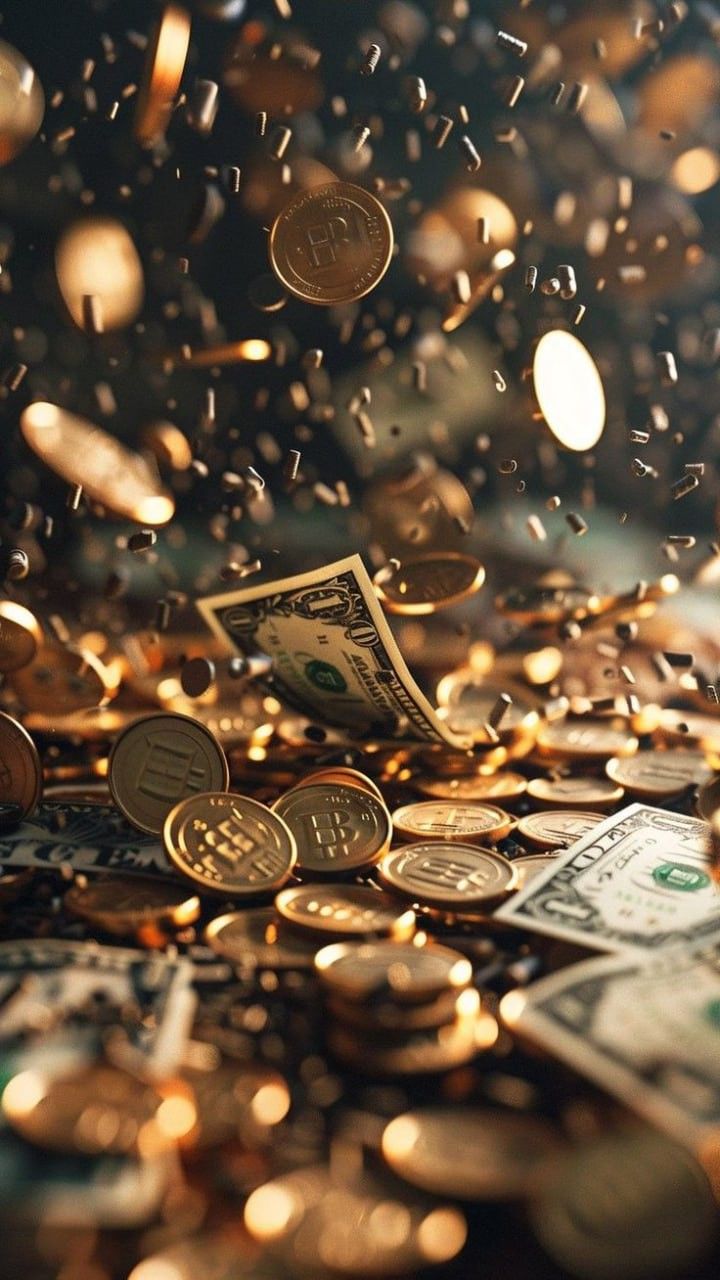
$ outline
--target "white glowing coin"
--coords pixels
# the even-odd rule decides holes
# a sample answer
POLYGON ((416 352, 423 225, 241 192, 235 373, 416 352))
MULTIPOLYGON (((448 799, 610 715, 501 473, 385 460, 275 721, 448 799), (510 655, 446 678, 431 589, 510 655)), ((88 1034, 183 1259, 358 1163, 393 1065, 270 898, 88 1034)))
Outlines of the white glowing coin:
POLYGON ((535 393, 542 416, 557 442, 567 449, 581 452, 593 448, 601 437, 605 424, 606 409, 604 389, 594 360, 583 344, 574 336, 562 330, 552 330, 541 338, 536 349, 533 365, 533 380, 535 393))

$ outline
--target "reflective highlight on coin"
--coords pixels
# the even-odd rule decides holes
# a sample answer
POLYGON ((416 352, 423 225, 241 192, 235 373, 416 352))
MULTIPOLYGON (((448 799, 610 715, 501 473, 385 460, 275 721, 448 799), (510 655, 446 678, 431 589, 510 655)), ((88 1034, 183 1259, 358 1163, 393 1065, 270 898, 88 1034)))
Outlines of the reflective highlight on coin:
POLYGON ((439 841, 415 844, 388 853, 378 866, 378 875, 385 886, 415 900, 450 909, 484 908, 499 901, 516 887, 517 875, 513 864, 499 854, 467 844, 446 844, 439 841))
POLYGON ((392 829, 390 816, 385 807, 373 794, 354 786, 321 784, 296 789, 287 793, 276 802, 273 811, 282 817, 294 835, 298 850, 297 867, 299 872, 321 875, 341 875, 373 864, 388 848, 392 829))
POLYGON ((170 809, 181 800, 194 794, 223 791, 228 787, 229 775, 227 761, 216 739, 203 724, 186 715, 157 713, 131 724, 116 740, 109 757, 108 780, 113 800, 133 825, 146 832, 159 834, 170 809))
POLYGON ((279 889, 288 878, 296 859, 296 846, 294 837, 282 818, 264 805, 247 797, 228 793, 204 793, 181 801, 167 816, 163 829, 163 842, 167 854, 176 867, 206 891, 229 897, 254 897, 279 889))
POLYGON ((549 810, 529 815, 518 822, 517 832, 519 836, 535 846, 546 849, 564 848, 586 835, 604 820, 604 815, 599 813, 576 811, 553 811, 549 810))
POLYGON ((401 563, 394 562, 378 571, 373 578, 373 585, 384 607, 391 612, 414 616, 429 614, 461 602, 476 593, 485 582, 485 569, 475 557, 458 552, 430 552, 401 563))
POLYGON ((31 814, 38 804, 42 788, 42 769, 39 756, 33 741, 21 724, 4 712, 0 712, 0 805, 9 806, 8 815, 14 822, 31 814))
POLYGON ((676 749, 664 751, 647 750, 627 759, 611 758, 606 765, 606 772, 611 779, 621 785, 634 796, 650 800, 668 798, 679 794, 693 786, 703 786, 715 776, 702 751, 676 749))
POLYGON ((469 961, 458 952, 435 943, 422 946, 382 941, 369 943, 336 943, 321 949, 315 957, 315 967, 324 987, 342 997, 364 1001, 376 994, 392 995, 397 1002, 410 1003, 434 999, 449 989, 467 988, 472 976, 472 967, 469 961))
POLYGON ((375 935, 388 935, 399 941, 409 939, 415 931, 415 914, 410 910, 401 910, 396 900, 389 895, 365 886, 349 885, 335 888, 328 885, 309 885, 284 889, 275 899, 276 911, 291 925, 319 939, 335 936, 348 938, 375 935))
POLYGON ((426 801, 403 806, 392 814, 393 827, 397 834, 406 839, 415 840, 419 838, 468 843, 503 839, 511 829, 513 821, 505 811, 494 805, 478 803, 461 804, 451 801, 426 801))

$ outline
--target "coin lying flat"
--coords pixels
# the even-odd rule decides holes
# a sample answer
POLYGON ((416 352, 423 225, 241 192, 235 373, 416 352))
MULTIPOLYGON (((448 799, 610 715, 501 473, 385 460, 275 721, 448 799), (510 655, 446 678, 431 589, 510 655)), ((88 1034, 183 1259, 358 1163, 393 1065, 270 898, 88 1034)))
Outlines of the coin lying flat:
POLYGON ((554 849, 566 847, 590 832, 605 819, 603 814, 579 811, 556 811, 548 810, 529 815, 518 822, 517 835, 536 847, 544 849, 554 849))
POLYGON ((205 931, 205 938, 209 946, 218 954, 232 963, 245 968, 265 968, 271 970, 303 970, 312 969, 318 946, 318 942, 287 929, 273 907, 260 907, 226 914, 211 921, 205 931))
POLYGON ((31 611, 11 600, 0 600, 0 672, 6 674, 16 671, 32 662, 42 641, 42 630, 39 623, 31 611))
POLYGON ((22 725, 4 712, 0 712, 0 805, 5 806, 6 822, 26 817, 35 809, 39 801, 42 788, 42 768, 37 750, 31 738, 22 725))
POLYGON ((414 1005, 403 1005, 393 999, 381 996, 364 1003, 331 995, 326 1001, 327 1011, 336 1021, 349 1027, 384 1037, 391 1035, 396 1038, 405 1036, 413 1031, 434 1029, 454 1022, 461 1012, 463 1006, 459 1002, 464 994, 453 989, 440 995, 433 1000, 414 1005))
POLYGON ((356 185, 345 182, 333 182, 297 193, 276 218, 271 230, 269 244, 271 263, 277 276, 289 291, 299 298, 317 305, 332 305, 356 300, 368 294, 385 275, 391 260, 393 248, 393 230, 388 214, 376 198, 356 185))
POLYGON ((278 894, 275 900, 275 908, 287 923, 318 939, 337 937, 367 937, 371 935, 389 936, 400 942, 409 939, 415 931, 415 917, 412 910, 400 909, 396 900, 389 895, 368 887, 352 885, 338 887, 316 884, 285 889, 278 894))
POLYGON ((207 792, 181 800, 168 814, 163 827, 163 842, 166 853, 176 868, 206 891, 229 897, 250 898, 276 891, 285 883, 296 861, 296 844, 292 833, 281 817, 259 802, 244 796, 222 792, 207 792))
POLYGON ((157 713, 132 723, 116 740, 109 757, 108 780, 114 802, 133 825, 146 832, 159 834, 170 809, 184 798, 197 793, 224 791, 228 787, 229 775, 227 761, 217 741, 205 726, 191 717, 179 714, 157 713))
POLYGON ((135 877, 114 876, 105 880, 93 880, 86 887, 71 886, 63 898, 63 907, 72 914, 84 919, 106 932, 121 935, 133 934, 146 925, 167 923, 181 928, 195 921, 200 913, 200 899, 181 886, 135 877))
POLYGON ((475 557, 458 552, 436 551, 399 563, 395 561, 379 570, 372 579, 375 590, 384 607, 391 612, 413 616, 433 613, 463 601, 477 592, 485 582, 485 569, 475 557))
POLYGON ((320 784, 289 791, 274 804, 274 811, 288 824, 297 844, 297 872, 329 876, 345 874, 374 864, 389 846, 392 830, 390 816, 384 805, 372 794, 354 786, 320 784))
POLYGON ((345 766, 335 766, 315 771, 296 784, 294 790, 307 786, 323 784, 355 786, 374 795, 380 802, 384 803, 382 793, 373 780, 358 770, 345 766))
POLYGON ((447 779, 421 775, 414 776, 411 781, 412 786, 426 796, 445 800, 474 801, 482 802, 495 799, 501 799, 508 803, 518 799, 525 793, 528 783, 521 774, 505 771, 490 775, 472 774, 455 776, 447 779))
POLYGON ((382 1136, 382 1153, 391 1168, 403 1179, 431 1193, 466 1200, 497 1200, 524 1199, 541 1186, 549 1166, 563 1148, 559 1137, 550 1123, 528 1115, 517 1115, 477 1108, 444 1106, 427 1108, 399 1115, 388 1124, 382 1136))
POLYGON ((412 1032, 396 1042, 386 1035, 381 1043, 369 1043, 367 1035, 336 1023, 329 1028, 326 1036, 328 1047, 339 1061, 364 1075, 377 1076, 408 1076, 446 1071, 469 1062, 483 1049, 488 1047, 489 1033, 494 1022, 490 1015, 479 1015, 480 998, 476 991, 469 989, 458 998, 466 1007, 465 1012, 446 1025, 431 1029, 412 1032))
POLYGON ((620 803, 624 795, 624 789, 609 778, 586 776, 573 774, 566 777, 554 778, 535 778, 528 782, 527 793, 536 803, 550 808, 609 809, 620 803))
POLYGON ((536 749, 539 756, 555 760, 601 760, 616 756, 633 756, 639 748, 638 739, 626 730, 615 728, 600 720, 583 719, 577 722, 567 721, 552 723, 542 726, 537 736, 536 749))
POLYGON ((444 843, 440 841, 414 844, 388 853, 379 864, 378 874, 384 886, 413 900, 452 910, 484 909, 500 901, 516 887, 517 875, 512 863, 499 854, 467 844, 444 843))
POLYGON ((703 751, 671 749, 666 751, 648 750, 628 758, 611 758, 606 765, 606 772, 609 778, 624 787, 631 795, 650 800, 671 798, 694 786, 702 786, 714 776, 714 772, 708 764, 703 751))
POLYGON ((332 994, 349 999, 365 1001, 379 994, 385 994, 402 1003, 412 1003, 432 1000, 451 989, 457 990, 468 986, 472 976, 472 967, 467 959, 451 949, 435 944, 418 947, 409 943, 401 944, 388 941, 367 943, 334 943, 320 950, 315 957, 315 968, 323 984, 332 994))
POLYGON ((469 843, 504 839, 512 827, 513 821, 505 811, 494 805, 478 803, 459 804, 452 801, 426 801, 403 806, 392 813, 393 828, 400 837, 411 840, 419 839, 469 843))

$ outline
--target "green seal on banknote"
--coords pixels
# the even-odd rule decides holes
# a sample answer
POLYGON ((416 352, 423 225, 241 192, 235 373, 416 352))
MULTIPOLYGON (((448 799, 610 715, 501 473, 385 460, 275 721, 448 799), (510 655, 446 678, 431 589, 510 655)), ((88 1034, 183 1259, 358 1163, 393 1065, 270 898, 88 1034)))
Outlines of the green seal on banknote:
POLYGON ((338 669, 330 663, 314 658, 305 665, 305 674, 310 681, 321 690, 333 693, 344 693, 347 689, 347 683, 338 669))
POLYGON ((685 864, 673 863, 664 863, 653 870, 652 877, 655 882, 669 888, 678 890, 682 892, 691 892, 707 887, 710 883, 710 878, 705 873, 685 864))

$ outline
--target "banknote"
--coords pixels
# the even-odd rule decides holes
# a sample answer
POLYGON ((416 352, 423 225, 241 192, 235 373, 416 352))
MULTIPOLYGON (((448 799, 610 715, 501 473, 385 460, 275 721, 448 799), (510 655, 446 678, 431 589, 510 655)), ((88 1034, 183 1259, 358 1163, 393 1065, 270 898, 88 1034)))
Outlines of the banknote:
POLYGON ((175 873, 156 836, 142 834, 131 827, 115 807, 93 804, 73 804, 51 802, 41 804, 32 816, 10 830, 0 833, 0 864, 7 871, 21 867, 52 868, 68 862, 76 872, 111 872, 168 877, 175 873))
POLYGON ((516 926, 576 942, 593 949, 612 952, 632 952, 648 955, 666 946, 700 940, 720 934, 720 889, 710 874, 707 824, 694 818, 641 804, 633 804, 603 821, 576 842, 495 913, 498 918, 516 926))
POLYGON ((512 1029, 527 1036, 620 1099, 681 1142, 695 1148, 711 1137, 716 1143, 720 1127, 720 942, 708 943, 687 948, 674 947, 641 961, 631 956, 598 957, 574 965, 505 998, 500 1010, 512 1029))
POLYGON ((250 588, 208 597, 197 602, 202 617, 225 645, 241 655, 263 652, 274 660, 268 686, 276 697, 312 719, 347 728, 357 736, 371 732, 380 735, 395 734, 464 746, 468 743, 449 732, 411 676, 379 604, 361 557, 356 554, 311 572, 250 588))

